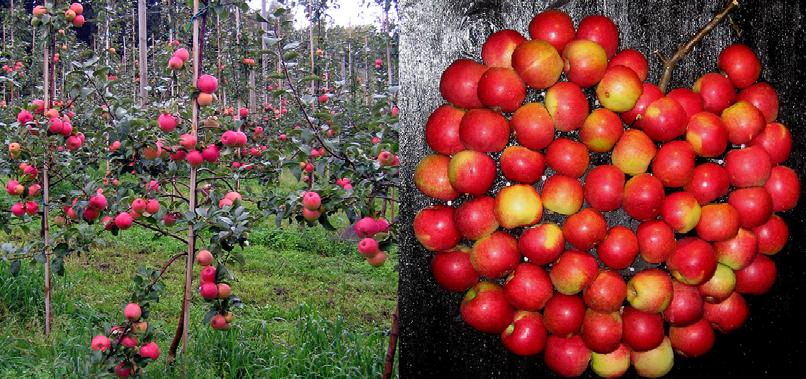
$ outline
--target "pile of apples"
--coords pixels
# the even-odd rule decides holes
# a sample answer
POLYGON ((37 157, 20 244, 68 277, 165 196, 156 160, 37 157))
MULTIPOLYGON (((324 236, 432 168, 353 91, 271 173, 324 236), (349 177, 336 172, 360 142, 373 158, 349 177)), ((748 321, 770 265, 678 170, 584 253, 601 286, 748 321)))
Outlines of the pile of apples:
POLYGON ((107 354, 120 353, 119 355, 125 357, 112 370, 117 377, 125 378, 140 375, 142 369, 149 363, 158 359, 160 355, 159 345, 152 341, 153 334, 149 329, 148 323, 144 318, 144 311, 138 303, 128 303, 124 308, 124 316, 127 320, 126 324, 113 326, 108 334, 100 334, 93 337, 90 344, 92 350, 107 354))
POLYGON ((425 140, 434 153, 422 159, 414 172, 416 188, 436 202, 416 214, 413 227, 420 244, 434 253, 431 267, 437 284, 450 291, 466 293, 459 310, 465 323, 481 332, 499 334, 503 345, 514 354, 528 357, 541 353, 548 368, 563 376, 580 376, 589 367, 602 377, 620 377, 632 366, 641 377, 660 377, 672 370, 675 352, 686 357, 701 357, 713 347, 716 331, 729 334, 742 326, 750 313, 743 297, 765 294, 774 283, 777 269, 771 257, 782 250, 788 239, 788 226, 777 213, 795 208, 801 191, 797 174, 785 164, 793 142, 788 128, 777 121, 778 97, 772 85, 758 81, 762 66, 752 50, 741 43, 728 46, 718 57, 718 72, 706 73, 690 88, 678 88, 666 93, 647 81, 648 63, 639 50, 619 50, 619 29, 607 16, 585 16, 577 27, 563 11, 547 10, 535 16, 529 25, 529 40, 513 29, 494 32, 482 46, 482 64, 468 59, 456 59, 442 74, 439 91, 448 103, 435 109, 425 125, 425 140), (638 228, 609 224, 604 215, 610 212, 631 216, 638 228), (593 102, 586 95, 586 87, 596 94, 593 102), (612 163, 591 167, 591 161, 612 163))

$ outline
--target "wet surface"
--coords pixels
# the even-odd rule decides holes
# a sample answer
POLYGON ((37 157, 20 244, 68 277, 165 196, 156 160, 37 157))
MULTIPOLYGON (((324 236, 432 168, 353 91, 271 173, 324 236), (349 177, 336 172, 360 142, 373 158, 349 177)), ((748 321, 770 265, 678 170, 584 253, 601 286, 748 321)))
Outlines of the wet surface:
MULTIPOLYGON (((425 122, 431 111, 442 103, 438 88, 440 73, 454 60, 461 57, 479 59, 481 46, 488 34, 504 28, 512 28, 526 35, 529 20, 550 3, 566 3, 561 8, 572 16, 576 24, 586 15, 599 13, 612 17, 621 30, 621 48, 636 48, 648 56, 650 64, 650 81, 658 82, 662 65, 652 53, 657 50, 669 55, 724 5, 721 1, 577 1, 403 0, 400 7, 403 25, 401 40, 401 119, 404 130, 400 137, 402 157, 401 174, 404 180, 402 199, 401 271, 399 287, 401 314, 400 357, 400 377, 419 377, 451 374, 463 377, 542 377, 551 375, 541 357, 519 358, 507 352, 496 336, 482 334, 465 325, 458 314, 462 294, 452 294, 439 288, 433 279, 429 267, 431 255, 417 243, 410 226, 416 212, 432 202, 416 191, 413 182, 414 169, 419 159, 430 153, 423 136, 425 122)), ((761 297, 747 297, 750 308, 750 317, 743 328, 728 336, 719 335, 714 349, 701 359, 684 359, 677 356, 671 377, 730 376, 782 376, 783 370, 800 369, 806 367, 806 315, 801 309, 806 299, 806 246, 802 237, 806 218, 803 198, 798 208, 782 215, 788 222, 792 236, 786 248, 773 258, 778 267, 778 279, 770 293, 761 297)), ((709 71, 715 71, 717 56, 723 47, 734 42, 745 42, 758 53, 763 66, 762 78, 775 86, 780 96, 779 120, 791 128, 795 144, 793 154, 786 164, 795 169, 803 180, 806 176, 806 114, 803 109, 806 90, 806 48, 802 9, 795 2, 773 1, 746 2, 732 16, 733 27, 727 22, 720 25, 677 66, 670 88, 692 85, 696 78, 709 71)), ((610 224, 636 225, 621 212, 606 215, 610 224)), ((593 164, 609 161, 605 155, 590 157, 593 164)), ((543 97, 536 92, 531 98, 543 97)))

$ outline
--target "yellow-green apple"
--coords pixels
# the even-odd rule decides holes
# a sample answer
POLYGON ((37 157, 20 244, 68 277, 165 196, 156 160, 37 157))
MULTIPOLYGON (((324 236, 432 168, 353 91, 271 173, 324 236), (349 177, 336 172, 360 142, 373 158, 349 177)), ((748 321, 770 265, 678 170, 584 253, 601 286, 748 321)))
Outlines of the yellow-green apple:
POLYGON ((576 213, 582 206, 584 197, 582 184, 575 178, 559 174, 555 174, 546 179, 543 184, 541 200, 543 205, 546 209, 560 214, 569 215, 576 213))
POLYGON ((554 262, 564 250, 565 242, 561 229, 558 225, 551 223, 544 223, 525 230, 521 235, 518 242, 519 249, 529 262, 542 266, 554 262))
POLYGON ((696 237, 688 237, 678 241, 675 249, 666 261, 667 268, 675 278, 685 284, 697 286, 709 280, 716 270, 717 262, 715 254, 711 244, 696 237))
POLYGON ((504 290, 508 300, 512 305, 518 309, 529 311, 538 311, 544 307, 546 303, 553 295, 553 287, 550 279, 545 269, 535 263, 520 263, 515 269, 507 278, 504 285, 504 290))
POLYGON ((453 188, 448 177, 448 167, 451 159, 443 155, 435 154, 424 157, 416 167, 414 179, 417 189, 427 196, 444 201, 450 201, 460 196, 453 188))
POLYGON ((586 118, 579 131, 579 139, 590 151, 603 153, 612 150, 624 131, 621 121, 617 114, 612 111, 605 108, 599 108, 592 111, 586 118))
POLYGON ((611 158, 613 164, 626 174, 631 175, 637 175, 646 172, 657 151, 655 144, 652 141, 644 132, 634 129, 629 129, 623 134, 614 147, 611 158))
POLYGON ((492 197, 486 196, 481 196, 466 201, 455 210, 454 217, 454 221, 457 228, 463 237, 472 240, 476 240, 492 233, 498 229, 499 225, 495 215, 495 201, 492 197))
POLYGON ((591 254, 585 252, 574 250, 569 250, 562 253, 552 267, 550 273, 550 277, 554 286, 558 292, 568 295, 573 295, 579 293, 589 285, 598 273, 598 264, 595 259, 591 254))
POLYGON ((470 256, 471 263, 480 276, 492 279, 503 277, 513 270, 521 260, 521 256, 518 250, 516 239, 506 232, 498 231, 480 239, 474 243, 470 256))
POLYGON ((592 352, 591 357, 591 370, 597 375, 604 378, 617 378, 623 376, 630 367, 630 349, 623 343, 618 345, 617 349, 607 354, 601 354, 592 352))
POLYGON ((585 178, 585 182, 583 186, 584 198, 591 207, 602 212, 613 211, 621 207, 625 180, 625 175, 618 167, 611 165, 601 165, 595 167, 589 171, 585 178))
POLYGON ((476 196, 485 194, 488 191, 496 177, 496 170, 495 163, 492 158, 485 154, 471 150, 465 150, 455 154, 451 159, 448 168, 448 176, 451 184, 455 191, 476 196))
POLYGON ((484 333, 502 333, 512 322, 515 311, 506 299, 503 289, 498 285, 494 283, 485 281, 481 281, 470 289, 466 294, 460 306, 460 312, 463 320, 472 327, 484 333))
POLYGON ((585 95, 577 84, 570 82, 559 82, 550 87, 547 91, 545 97, 545 106, 552 118, 554 125, 557 130, 568 132, 578 129, 587 117, 589 112, 589 104, 585 95))
POLYGON ((583 292, 583 299, 586 305, 592 310, 605 313, 619 311, 627 295, 627 287, 623 277, 618 272, 609 270, 601 270, 587 288, 583 292))
POLYGON ((563 71, 564 63, 557 50, 547 42, 542 40, 528 40, 518 45, 514 50, 511 57, 511 64, 526 84, 535 89, 545 89, 555 84, 559 78, 563 71))
POLYGON ((736 276, 730 268, 722 264, 718 264, 715 272, 709 280, 699 285, 698 288, 700 294, 707 303, 718 303, 725 300, 734 290, 736 286, 736 276))
POLYGON ((701 212, 701 207, 694 195, 688 192, 676 192, 666 196, 662 205, 660 213, 661 218, 674 230, 679 233, 684 234, 693 229, 698 224, 701 212))
POLYGON ((443 288, 452 292, 463 292, 469 289, 479 281, 479 277, 472 265, 470 261, 470 248, 460 246, 452 250, 438 253, 433 256, 431 264, 431 269, 436 282, 443 288))
POLYGON ((596 88, 596 94, 597 98, 604 108, 614 112, 625 112, 633 109, 642 93, 643 89, 643 84, 635 71, 622 65, 617 65, 608 68, 601 79, 596 88))
POLYGON ((674 279, 673 284, 673 291, 672 300, 669 305, 663 312, 664 319, 672 326, 682 326, 689 325, 702 318, 703 312, 703 300, 697 287, 684 284, 674 279))
POLYGON ((669 330, 669 337, 673 350, 682 356, 689 358, 701 357, 713 347, 715 340, 715 334, 709 322, 704 319, 701 319, 689 325, 683 326, 671 326, 669 330))
POLYGON ((533 186, 522 184, 517 184, 502 188, 496 195, 495 200, 495 216, 501 226, 509 229, 536 224, 541 219, 543 211, 543 207, 540 196, 533 186))
POLYGON ((427 249, 433 251, 442 251, 450 249, 457 245, 457 244, 462 237, 456 227, 454 220, 454 208, 439 205, 421 209, 415 217, 413 226, 416 239, 427 249))
POLYGON ((540 313, 520 310, 514 313, 513 321, 501 334, 501 340, 503 345, 514 354, 521 356, 531 356, 542 352, 545 346, 547 335, 540 313))
POLYGON ((631 363, 640 377, 653 378, 659 378, 664 376, 670 372, 674 363, 674 353, 670 339, 664 336, 662 343, 655 348, 647 351, 631 351, 631 363))
POLYGON ((652 313, 656 313, 663 312, 669 305, 672 299, 673 293, 672 279, 666 271, 655 268, 650 268, 639 272, 632 277, 627 283, 627 299, 631 306, 640 311, 652 313))
POLYGON ((587 308, 582 326, 581 336, 586 346, 596 353, 606 354, 615 351, 620 344, 622 331, 622 322, 619 312, 600 313, 587 308))

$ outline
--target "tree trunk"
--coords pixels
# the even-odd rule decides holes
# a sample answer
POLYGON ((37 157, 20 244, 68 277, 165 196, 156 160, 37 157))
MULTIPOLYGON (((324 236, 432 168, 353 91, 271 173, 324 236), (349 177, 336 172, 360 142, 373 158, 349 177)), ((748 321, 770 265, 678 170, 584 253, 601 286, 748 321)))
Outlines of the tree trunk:
POLYGON ((139 73, 140 77, 139 86, 140 106, 145 106, 148 100, 148 93, 147 89, 148 83, 147 60, 147 53, 148 48, 146 34, 147 29, 146 18, 146 0, 138 0, 138 37, 139 59, 139 73))
MULTIPOLYGON (((262 32, 260 37, 262 54, 261 55, 261 65, 260 90, 263 94, 262 101, 264 103, 268 102, 268 92, 266 89, 266 78, 268 70, 268 61, 267 57, 265 53, 266 49, 266 42, 264 37, 267 31, 268 26, 266 22, 261 22, 261 28, 262 32)), ((264 19, 268 19, 267 14, 266 0, 261 0, 261 15, 264 19)))
MULTIPOLYGON (((47 147, 45 153, 42 173, 43 179, 43 186, 42 190, 43 198, 43 210, 41 224, 41 234, 44 246, 43 252, 45 260, 44 263, 44 276, 45 336, 50 337, 52 326, 51 282, 51 257, 49 227, 49 171, 50 153, 47 147)), ((49 109, 51 104, 50 81, 50 37, 43 39, 43 93, 44 110, 49 109)), ((44 135, 39 138, 47 138, 44 135)))

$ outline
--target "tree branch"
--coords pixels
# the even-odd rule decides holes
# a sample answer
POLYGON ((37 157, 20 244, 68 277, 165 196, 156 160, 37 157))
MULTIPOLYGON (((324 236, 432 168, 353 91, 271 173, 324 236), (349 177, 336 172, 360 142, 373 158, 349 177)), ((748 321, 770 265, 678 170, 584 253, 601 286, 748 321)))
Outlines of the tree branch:
POLYGON ((689 41, 679 46, 677 50, 672 56, 667 59, 661 59, 663 64, 663 72, 658 86, 664 94, 671 80, 674 68, 678 61, 684 57, 708 34, 732 11, 739 6, 739 0, 729 0, 723 9, 718 13, 692 37, 689 41))
POLYGON ((156 232, 164 236, 166 236, 171 237, 180 241, 184 243, 185 244, 187 244, 187 240, 179 236, 169 232, 160 229, 139 221, 134 221, 134 223, 141 226, 156 232))

